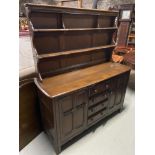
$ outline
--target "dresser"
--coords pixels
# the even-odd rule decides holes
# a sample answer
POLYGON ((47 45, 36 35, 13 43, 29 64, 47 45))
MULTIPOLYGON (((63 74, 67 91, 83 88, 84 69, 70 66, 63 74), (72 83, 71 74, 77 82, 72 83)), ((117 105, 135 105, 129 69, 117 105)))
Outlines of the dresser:
POLYGON ((107 11, 92 9, 82 9, 42 5, 26 4, 25 6, 26 14, 28 19, 32 42, 33 53, 36 67, 37 76, 34 80, 38 90, 38 94, 40 102, 40 107, 42 123, 45 131, 53 145, 57 154, 61 152, 63 146, 82 133, 93 126, 97 123, 116 111, 121 110, 122 108, 130 72, 130 67, 120 64, 111 62, 111 58, 112 52, 116 45, 116 43, 113 37, 114 33, 117 33, 117 26, 114 21, 119 12, 113 11, 107 11))

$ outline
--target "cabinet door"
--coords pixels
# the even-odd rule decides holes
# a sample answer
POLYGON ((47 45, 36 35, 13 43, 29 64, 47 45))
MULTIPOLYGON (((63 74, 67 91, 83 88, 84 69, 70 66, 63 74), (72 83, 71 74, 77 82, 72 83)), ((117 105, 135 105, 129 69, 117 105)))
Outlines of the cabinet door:
POLYGON ((82 90, 82 91, 77 92, 74 97, 75 101, 75 107, 74 116, 73 127, 76 133, 76 130, 80 130, 85 127, 86 123, 87 112, 86 108, 87 110, 88 101, 87 92, 86 90, 82 90))
POLYGON ((85 91, 80 91, 66 96, 60 99, 59 100, 60 116, 60 120, 61 136, 61 140, 64 141, 68 138, 71 137, 77 133, 83 130, 86 124, 86 108, 88 99, 87 98, 87 92, 85 91))
POLYGON ((110 81, 111 88, 108 90, 110 90, 109 93, 109 110, 112 110, 123 104, 125 93, 127 83, 129 75, 125 73, 125 74, 120 75, 116 77, 111 80, 110 81))
POLYGON ((72 112, 74 104, 73 106, 73 100, 72 95, 68 95, 70 96, 66 96, 60 99, 59 100, 60 115, 60 119, 61 133, 61 138, 65 137, 66 136, 71 134, 73 129, 72 122, 73 122, 72 118, 73 120, 73 114, 72 112))
POLYGON ((116 105, 123 104, 124 99, 127 85, 128 80, 129 76, 129 73, 126 73, 122 75, 117 79, 117 88, 115 102, 116 105))

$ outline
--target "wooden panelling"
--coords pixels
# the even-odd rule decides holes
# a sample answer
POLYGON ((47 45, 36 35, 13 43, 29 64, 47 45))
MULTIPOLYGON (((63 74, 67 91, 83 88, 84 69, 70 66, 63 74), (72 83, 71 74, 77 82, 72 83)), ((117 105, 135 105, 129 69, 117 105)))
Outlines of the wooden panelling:
POLYGON ((96 16, 90 15, 82 15, 81 17, 81 14, 64 14, 63 17, 63 21, 66 29, 67 28, 95 28, 96 26, 96 16))
POLYGON ((34 33, 35 40, 34 38, 33 43, 38 53, 38 54, 42 54, 52 52, 56 52, 60 51, 60 37, 62 34, 62 32, 58 33, 59 32, 42 32, 38 33, 34 33))
POLYGON ((99 50, 101 49, 93 51, 92 52, 78 53, 75 54, 75 53, 68 55, 60 55, 56 57, 51 57, 44 59, 40 59, 38 62, 38 69, 42 76, 43 77, 47 77, 51 75, 55 75, 61 72, 61 73, 73 70, 90 66, 96 64, 105 62, 110 60, 112 52, 108 50, 112 50, 111 49, 107 49, 99 50))
POLYGON ((36 28, 53 28, 57 29, 55 28, 60 28, 59 21, 59 16, 61 15, 54 13, 49 13, 47 12, 43 14, 44 13, 38 12, 33 12, 31 15, 31 20, 33 24, 33 27, 36 28), (41 21, 43 22, 40 22, 41 21))
POLYGON ((98 27, 102 27, 100 28, 105 27, 114 27, 115 23, 115 17, 110 18, 107 16, 108 17, 104 16, 99 16, 98 19, 98 27))
POLYGON ((91 37, 92 31, 86 31, 78 32, 78 35, 75 31, 73 32, 65 32, 64 36, 63 40, 64 38, 64 50, 68 50, 79 49, 92 47, 91 42, 91 37))
POLYGON ((111 41, 112 35, 113 33, 109 31, 110 32, 104 31, 100 31, 102 30, 98 31, 97 32, 93 34, 93 46, 100 46, 107 45, 111 44, 112 40, 111 41))
POLYGON ((106 45, 110 45, 112 41, 111 42, 112 35, 114 31, 113 29, 101 30, 94 29, 96 30, 91 31, 93 30, 78 31, 78 34, 75 29, 75 31, 64 31, 66 32, 60 31, 55 31, 47 32, 49 31, 41 32, 35 32, 34 35, 35 38, 33 42, 36 49, 39 55, 40 54, 51 53, 55 52, 72 50, 76 49, 80 49, 93 47, 106 45))
POLYGON ((61 101, 63 104, 61 104, 62 113, 63 112, 71 111, 73 107, 73 100, 71 96, 69 96, 62 98, 61 101))

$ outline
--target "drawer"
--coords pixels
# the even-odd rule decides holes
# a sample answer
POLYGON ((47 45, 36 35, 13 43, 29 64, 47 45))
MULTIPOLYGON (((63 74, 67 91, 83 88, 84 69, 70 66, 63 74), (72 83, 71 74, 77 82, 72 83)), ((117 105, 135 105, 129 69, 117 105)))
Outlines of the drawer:
POLYGON ((108 106, 108 97, 107 99, 101 102, 98 102, 100 103, 88 109, 88 116, 90 116, 94 114, 108 106))
POLYGON ((100 83, 99 83, 95 85, 90 88, 89 95, 92 96, 99 93, 103 92, 109 88, 109 85, 104 82, 100 83))
POLYGON ((92 116, 88 119, 88 125, 89 125, 105 117, 107 113, 107 108, 106 106, 103 110, 92 116))
POLYGON ((89 99, 89 107, 94 105, 95 104, 96 104, 103 101, 108 99, 108 93, 106 92, 104 93, 97 94, 93 96, 89 99))

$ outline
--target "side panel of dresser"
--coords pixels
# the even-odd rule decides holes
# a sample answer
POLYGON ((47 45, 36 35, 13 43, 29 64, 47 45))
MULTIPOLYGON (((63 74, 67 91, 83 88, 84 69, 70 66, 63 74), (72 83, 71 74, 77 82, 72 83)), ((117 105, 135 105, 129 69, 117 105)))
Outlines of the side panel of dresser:
POLYGON ((54 103, 53 99, 52 99, 45 93, 44 92, 39 86, 40 85, 36 83, 38 82, 35 82, 38 88, 39 99, 40 101, 41 117, 42 125, 44 129, 44 130, 48 136, 48 137, 50 141, 53 145, 56 152, 59 153, 61 150, 59 146, 60 146, 59 141, 59 136, 58 129, 59 127, 57 126, 59 117, 58 118, 56 111, 57 113, 56 105, 54 103))

